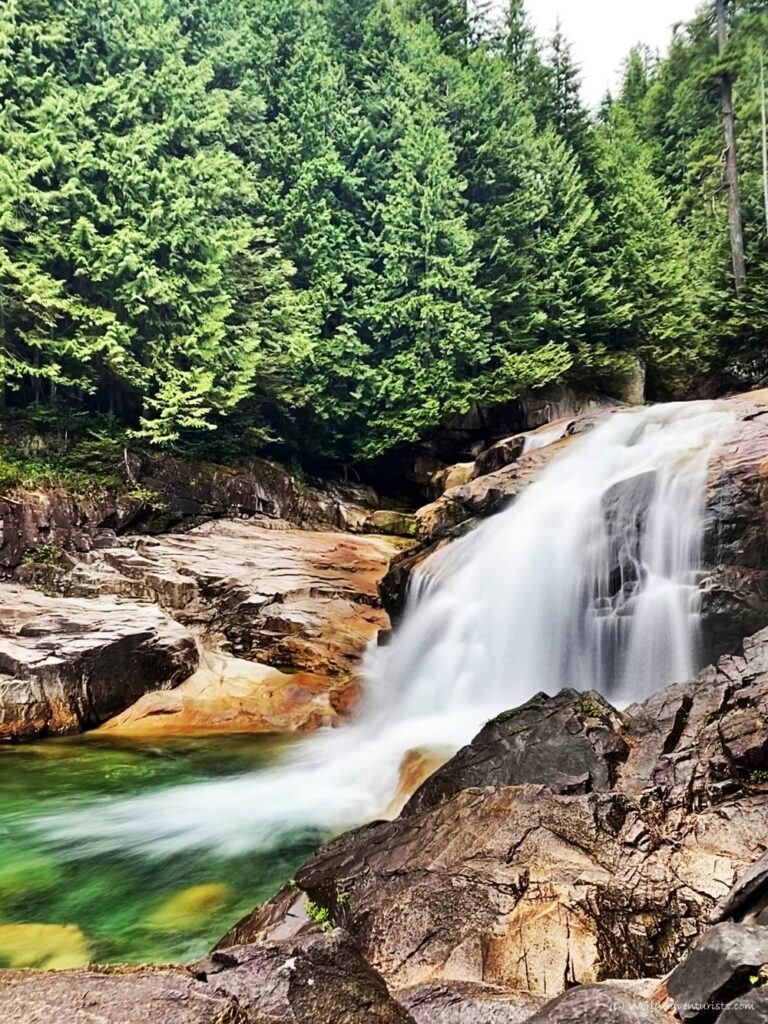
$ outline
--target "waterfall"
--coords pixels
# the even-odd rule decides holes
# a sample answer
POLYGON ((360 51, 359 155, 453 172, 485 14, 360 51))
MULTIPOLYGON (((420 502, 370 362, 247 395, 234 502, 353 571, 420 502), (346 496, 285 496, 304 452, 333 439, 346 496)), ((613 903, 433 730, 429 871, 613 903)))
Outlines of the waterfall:
POLYGON ((79 814, 45 821, 46 830, 91 851, 130 843, 162 856, 193 845, 233 852, 268 848, 294 829, 338 830, 381 816, 397 790, 404 757, 411 751, 427 751, 444 760, 472 738, 487 719, 543 690, 552 694, 564 687, 598 690, 618 706, 641 699, 667 684, 692 677, 699 668, 699 569, 708 460, 732 428, 733 414, 717 403, 693 402, 611 413, 595 429, 570 443, 507 509, 431 557, 413 581, 404 617, 387 646, 370 648, 363 668, 365 700, 349 725, 307 738, 275 768, 238 778, 193 784, 121 801, 92 805, 79 814))

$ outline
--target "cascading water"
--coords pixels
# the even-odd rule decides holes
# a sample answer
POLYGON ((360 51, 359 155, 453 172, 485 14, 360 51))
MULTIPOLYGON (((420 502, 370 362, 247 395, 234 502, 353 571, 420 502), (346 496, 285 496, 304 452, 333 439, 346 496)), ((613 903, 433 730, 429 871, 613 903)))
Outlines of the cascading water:
POLYGON ((194 845, 232 852, 267 848, 295 829, 337 830, 380 816, 396 792, 403 758, 410 751, 434 751, 445 758, 471 739, 487 719, 541 691, 553 693, 566 686, 598 690, 617 705, 640 699, 666 684, 691 677, 697 669, 699 621, 697 581, 707 469, 711 454, 731 430, 732 414, 719 404, 696 402, 616 412, 589 433, 570 444, 509 508, 431 559, 413 582, 404 619, 387 647, 370 649, 364 666, 365 700, 351 724, 307 739, 277 767, 232 779, 181 786, 146 796, 89 806, 85 812, 45 821, 41 826, 61 839, 78 839, 78 849, 113 849, 128 843, 160 856, 194 845))

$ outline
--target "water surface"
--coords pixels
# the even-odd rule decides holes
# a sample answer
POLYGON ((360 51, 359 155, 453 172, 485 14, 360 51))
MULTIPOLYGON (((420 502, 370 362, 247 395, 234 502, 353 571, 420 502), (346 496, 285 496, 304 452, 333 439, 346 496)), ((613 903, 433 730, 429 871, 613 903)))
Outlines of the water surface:
POLYGON ((170 856, 149 855, 127 843, 122 848, 94 853, 55 838, 39 822, 77 812, 96 815, 113 801, 155 793, 190 783, 228 779, 246 772, 257 774, 280 758, 290 744, 270 738, 249 736, 190 738, 145 742, 105 739, 93 735, 0 747, 0 966, 20 965, 39 966, 78 960, 84 943, 74 941, 75 930, 12 928, 16 925, 75 926, 83 935, 88 958, 100 962, 159 962, 188 960, 204 954, 235 921, 272 893, 291 876, 317 845, 318 838, 296 829, 266 852, 251 851, 234 855, 210 848, 181 850, 170 856))

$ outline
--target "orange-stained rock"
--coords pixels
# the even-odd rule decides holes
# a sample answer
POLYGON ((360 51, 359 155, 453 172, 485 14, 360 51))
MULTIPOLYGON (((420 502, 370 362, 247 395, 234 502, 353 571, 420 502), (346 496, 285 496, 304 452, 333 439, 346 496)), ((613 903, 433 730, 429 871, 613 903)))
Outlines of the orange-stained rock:
POLYGON ((304 531, 245 520, 220 520, 183 533, 135 539, 133 545, 108 549, 87 563, 78 564, 57 581, 65 593, 81 596, 109 593, 157 602, 200 637, 204 647, 291 673, 300 672, 333 677, 349 677, 369 641, 389 623, 378 597, 378 584, 388 568, 391 557, 405 543, 398 538, 304 531))
POLYGON ((339 711, 347 710, 341 695, 354 686, 341 680, 339 692, 333 689, 328 678, 307 673, 286 674, 267 666, 205 651, 197 672, 174 690, 148 693, 131 707, 102 726, 100 731, 123 736, 142 736, 198 734, 209 732, 258 732, 285 733, 334 724, 339 719, 339 711), (334 695, 340 698, 341 709, 334 706, 334 695))

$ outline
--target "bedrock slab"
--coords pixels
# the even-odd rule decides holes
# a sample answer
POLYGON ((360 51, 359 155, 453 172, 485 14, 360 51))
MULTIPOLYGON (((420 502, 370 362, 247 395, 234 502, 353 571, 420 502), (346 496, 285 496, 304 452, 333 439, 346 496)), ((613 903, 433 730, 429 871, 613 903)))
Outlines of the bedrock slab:
POLYGON ((93 727, 129 706, 148 691, 173 687, 189 676, 198 666, 198 654, 194 636, 159 607, 107 598, 93 600, 53 597, 9 583, 0 585, 0 740, 11 740, 35 735, 70 733, 93 727))

